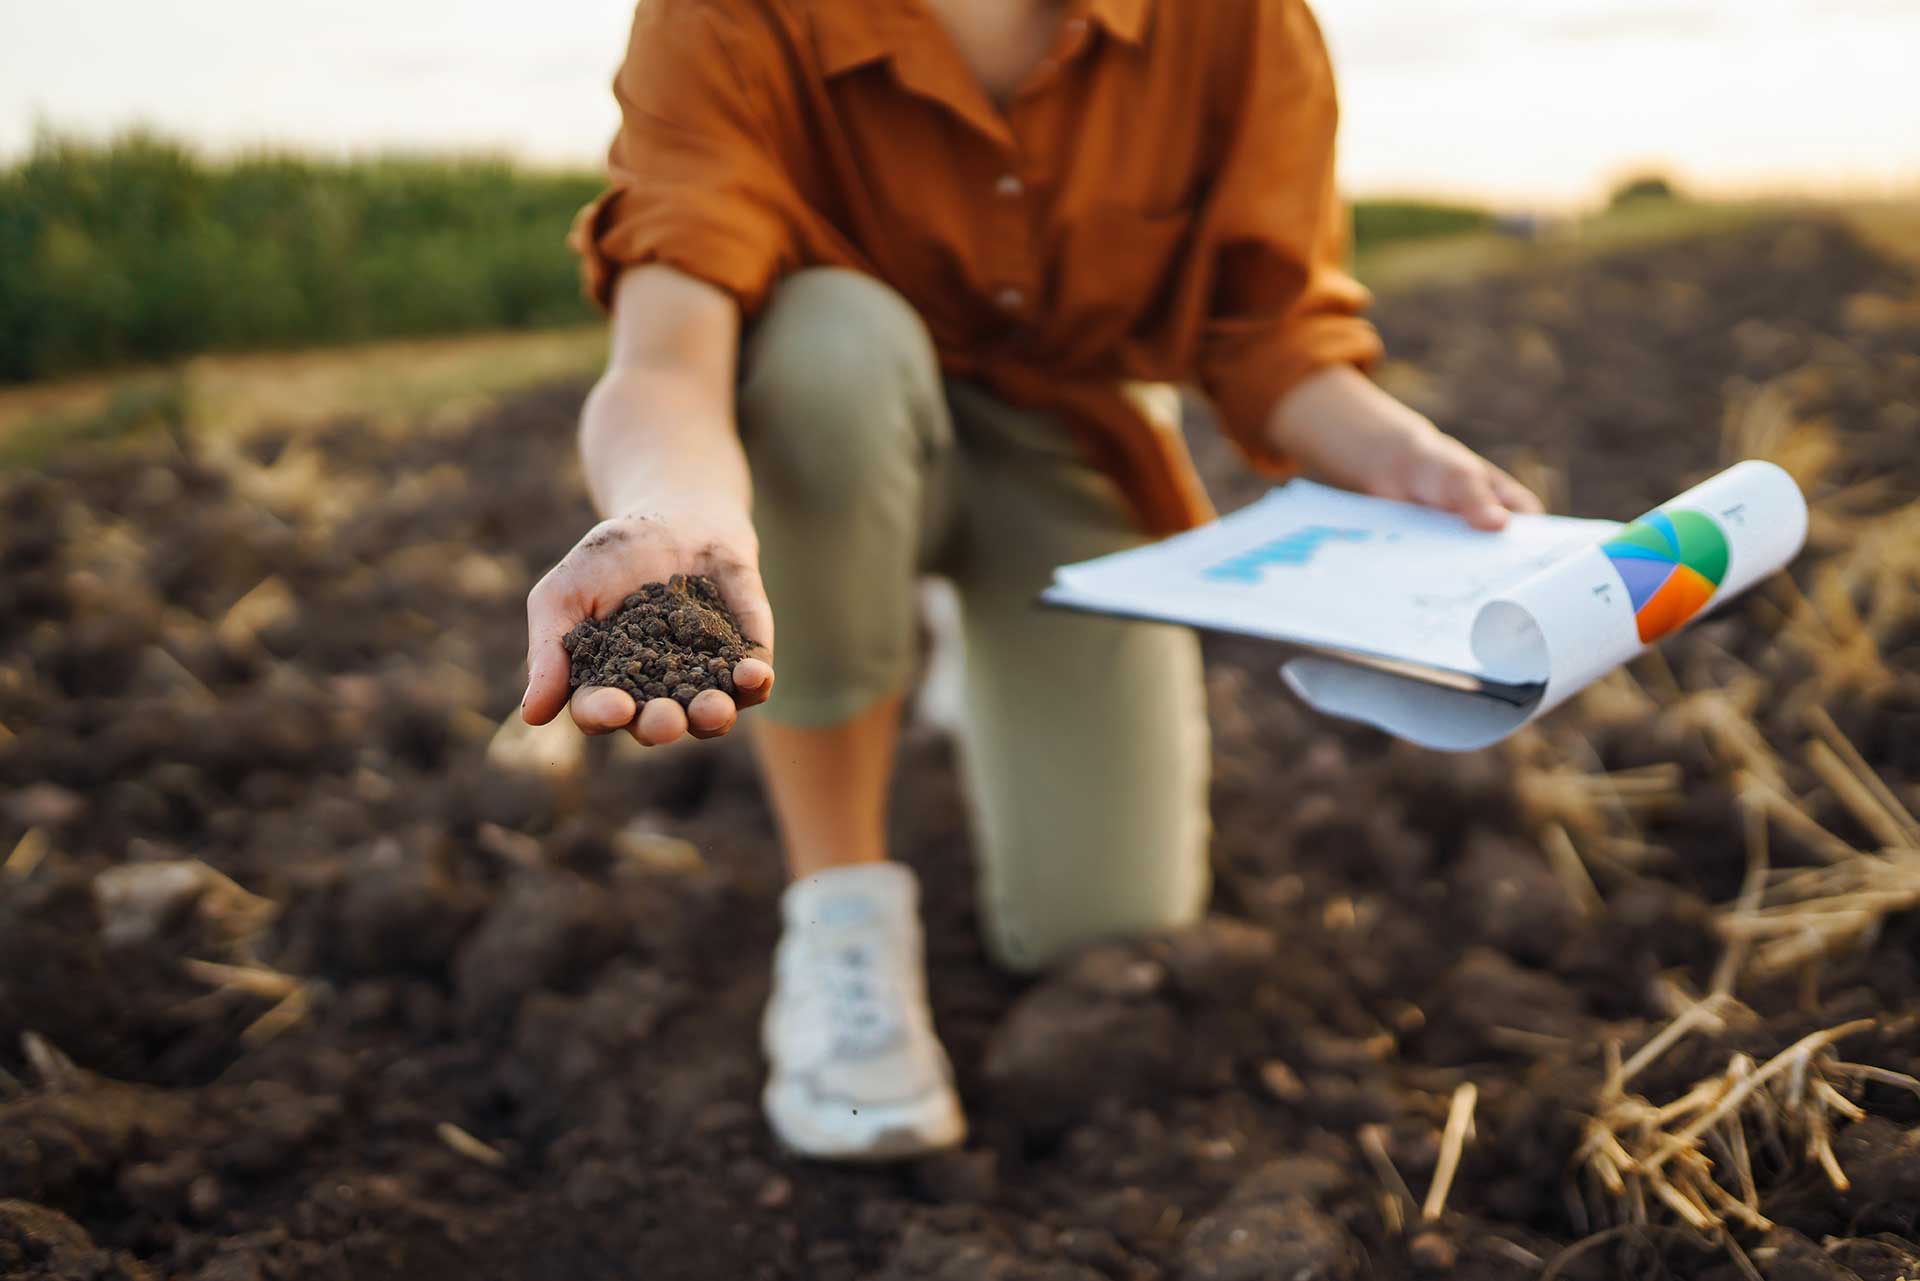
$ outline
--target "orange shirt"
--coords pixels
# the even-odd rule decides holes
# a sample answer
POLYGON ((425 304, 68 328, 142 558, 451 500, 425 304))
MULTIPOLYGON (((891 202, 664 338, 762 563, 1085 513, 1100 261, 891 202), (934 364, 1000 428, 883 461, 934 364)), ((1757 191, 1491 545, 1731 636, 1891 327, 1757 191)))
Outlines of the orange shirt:
POLYGON ((1257 465, 1285 468, 1262 438, 1266 416, 1281 394, 1317 367, 1376 359, 1380 340, 1360 314, 1368 294, 1342 270, 1346 220, 1332 179, 1336 106, 1330 69, 1315 21, 1301 0, 1086 0, 1070 3, 1052 51, 1004 107, 992 103, 925 0, 642 0, 616 90, 625 121, 610 153, 611 189, 582 213, 573 231, 592 295, 604 306, 620 267, 660 261, 728 292, 750 319, 785 273, 816 264, 853 268, 890 283, 924 316, 948 372, 981 379, 1010 402, 1060 412, 1155 533, 1186 528, 1211 514, 1178 432, 1137 412, 1119 390, 1123 380, 1198 382, 1214 400, 1225 429, 1257 465))

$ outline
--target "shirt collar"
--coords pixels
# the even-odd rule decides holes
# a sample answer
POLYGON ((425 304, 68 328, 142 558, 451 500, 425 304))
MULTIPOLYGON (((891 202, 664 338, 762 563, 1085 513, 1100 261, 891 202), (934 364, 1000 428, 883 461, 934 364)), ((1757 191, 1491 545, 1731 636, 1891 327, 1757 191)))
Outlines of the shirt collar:
MULTIPOLYGON (((894 54, 902 32, 911 32, 911 27, 892 20, 898 17, 898 0, 892 5, 856 0, 816 0, 812 7, 812 23, 824 76, 831 77, 894 54)), ((1153 0, 1085 0, 1074 8, 1123 42, 1137 46, 1144 42, 1153 0)))
POLYGON ((1089 0, 1086 13, 1115 37, 1135 45, 1143 43, 1152 5, 1150 0, 1089 0))
POLYGON ((811 6, 811 23, 824 76, 831 77, 889 56, 893 52, 892 32, 879 11, 882 6, 860 0, 816 0, 811 6))

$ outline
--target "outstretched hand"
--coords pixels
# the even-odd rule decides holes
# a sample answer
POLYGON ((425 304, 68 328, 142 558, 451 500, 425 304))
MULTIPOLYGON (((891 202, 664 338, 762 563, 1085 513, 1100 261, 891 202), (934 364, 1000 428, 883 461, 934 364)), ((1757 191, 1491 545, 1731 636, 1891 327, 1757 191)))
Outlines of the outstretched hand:
POLYGON ((521 713, 529 724, 547 724, 566 705, 579 729, 593 736, 624 729, 643 745, 664 745, 688 733, 697 738, 716 738, 733 728, 739 710, 765 701, 773 689, 773 617, 757 568, 757 545, 749 520, 713 516, 714 503, 693 515, 633 514, 603 520, 539 581, 528 597, 528 686, 521 713), (676 573, 707 575, 717 585, 753 649, 733 670, 734 695, 715 689, 703 690, 684 708, 672 698, 650 698, 642 706, 623 689, 585 685, 569 695, 570 659, 561 642, 582 619, 611 615, 628 595, 649 582, 665 581, 676 573))
POLYGON ((1298 385, 1279 405, 1274 442, 1311 473, 1339 486, 1375 496, 1411 502, 1459 514, 1478 530, 1501 530, 1512 514, 1542 512, 1541 500, 1512 476, 1438 428, 1349 366, 1326 368, 1298 385))

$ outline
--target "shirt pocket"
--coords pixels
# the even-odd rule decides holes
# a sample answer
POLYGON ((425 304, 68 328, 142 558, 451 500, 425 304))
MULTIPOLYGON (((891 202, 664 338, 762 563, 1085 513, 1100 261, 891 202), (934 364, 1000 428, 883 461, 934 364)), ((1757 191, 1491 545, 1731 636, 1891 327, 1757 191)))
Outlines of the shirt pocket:
POLYGON ((1048 283, 1050 306, 1062 355, 1074 363, 1101 361, 1121 342, 1161 328, 1186 267, 1196 215, 1188 208, 1165 213, 1146 213, 1118 204, 1097 204, 1062 223, 1058 233, 1048 283))

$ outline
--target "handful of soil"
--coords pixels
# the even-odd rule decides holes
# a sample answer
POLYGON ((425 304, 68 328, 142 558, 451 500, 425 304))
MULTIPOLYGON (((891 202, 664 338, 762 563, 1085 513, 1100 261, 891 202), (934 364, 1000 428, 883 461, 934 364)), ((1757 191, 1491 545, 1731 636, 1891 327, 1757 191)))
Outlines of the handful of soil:
POLYGON ((714 583, 705 576, 674 575, 667 583, 649 583, 623 601, 620 609, 607 619, 585 619, 562 639, 571 659, 570 686, 607 686, 625 690, 639 702, 668 696, 686 707, 701 690, 718 689, 731 696, 734 692, 732 672, 750 646, 714 583))

